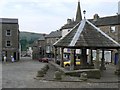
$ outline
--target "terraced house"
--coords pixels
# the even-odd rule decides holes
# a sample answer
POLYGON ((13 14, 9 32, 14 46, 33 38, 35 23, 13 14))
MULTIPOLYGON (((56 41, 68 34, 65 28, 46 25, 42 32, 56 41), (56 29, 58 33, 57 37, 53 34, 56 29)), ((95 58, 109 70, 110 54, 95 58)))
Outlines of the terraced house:
POLYGON ((34 41, 32 48, 33 50, 32 55, 32 59, 37 59, 45 57, 45 35, 47 34, 45 34, 41 35, 41 36, 38 40, 34 41))
POLYGON ((62 34, 60 30, 56 30, 58 31, 53 31, 48 35, 45 36, 46 44, 46 57, 53 58, 54 56, 54 49, 53 44, 61 38, 62 37, 61 33, 62 34))
POLYGON ((11 61, 11 56, 13 56, 16 62, 17 61, 19 60, 19 28, 18 19, 4 18, 0 18, 0 28, 1 26, 0 31, 0 47, 1 57, 2 61, 5 55, 7 60, 7 61, 11 61))

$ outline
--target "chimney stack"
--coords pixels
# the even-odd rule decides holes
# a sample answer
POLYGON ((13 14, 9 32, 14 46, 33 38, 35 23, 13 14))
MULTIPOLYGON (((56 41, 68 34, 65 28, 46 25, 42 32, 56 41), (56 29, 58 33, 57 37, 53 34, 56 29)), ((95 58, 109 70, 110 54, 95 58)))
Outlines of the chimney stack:
POLYGON ((67 19, 67 24, 69 24, 73 21, 71 19, 67 19))
POLYGON ((95 14, 93 18, 95 22, 96 21, 100 18, 99 17, 98 14, 95 14))

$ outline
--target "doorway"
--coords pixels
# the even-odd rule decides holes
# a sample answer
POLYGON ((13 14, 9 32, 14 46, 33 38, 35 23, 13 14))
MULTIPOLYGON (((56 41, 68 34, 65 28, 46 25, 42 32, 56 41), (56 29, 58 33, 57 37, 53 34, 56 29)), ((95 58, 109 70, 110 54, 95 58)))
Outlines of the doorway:
POLYGON ((14 52, 14 60, 16 60, 16 52, 14 52))

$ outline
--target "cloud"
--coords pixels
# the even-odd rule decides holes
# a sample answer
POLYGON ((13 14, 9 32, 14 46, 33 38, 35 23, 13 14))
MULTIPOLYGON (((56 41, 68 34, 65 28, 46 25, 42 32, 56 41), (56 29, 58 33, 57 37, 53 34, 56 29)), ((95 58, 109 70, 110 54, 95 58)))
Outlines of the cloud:
POLYGON ((102 2, 107 3, 116 3, 120 0, 82 0, 84 1, 80 1, 86 4, 89 4, 96 5, 94 4, 102 2))
POLYGON ((2 14, 2 10, 3 8, 6 4, 7 3, 6 0, 0 0, 0 14, 2 14))
MULTIPOLYGON (((19 19, 20 30, 25 30, 39 32, 44 32, 48 33, 52 31, 52 30, 56 30, 60 28, 60 27, 66 23, 66 19, 75 17, 77 6, 77 4, 78 0, 1 0, 0 5, 0 10, 3 10, 1 11, 0 12, 0 17, 4 17, 17 18, 19 19)), ((81 0, 81 8, 82 12, 84 9, 87 11, 86 16, 88 18, 93 18, 93 14, 97 13, 101 16, 100 17, 104 15, 108 15, 115 14, 117 10, 117 4, 118 0, 81 0)))
MULTIPOLYGON (((32 3, 33 2, 11 2, 7 3, 4 7, 4 11, 6 12, 3 12, 1 17, 16 18, 20 19, 19 20, 20 31, 31 31, 44 33, 47 32, 45 33, 49 33, 53 30, 56 30, 62 26, 66 20, 67 19, 61 16, 65 16, 65 12, 67 12, 66 9, 67 9, 65 5, 59 4, 55 5, 56 9, 52 4, 46 5, 45 4, 47 3, 41 3, 37 4, 36 2, 32 3), (59 8, 56 6, 59 5, 59 8), (8 9, 9 7, 9 11, 8 9), (57 20, 57 24, 56 22, 57 20)), ((67 15, 66 16, 67 18, 67 15)))

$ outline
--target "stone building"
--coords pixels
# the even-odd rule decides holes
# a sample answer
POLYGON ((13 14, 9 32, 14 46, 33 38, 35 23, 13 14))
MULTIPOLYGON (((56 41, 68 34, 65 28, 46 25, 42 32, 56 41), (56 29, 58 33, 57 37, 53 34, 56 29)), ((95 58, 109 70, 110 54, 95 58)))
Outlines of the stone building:
POLYGON ((0 43, 1 41, 0 46, 0 50, 2 59, 3 61, 3 57, 6 56, 7 57, 7 61, 11 61, 11 56, 13 56, 16 62, 17 61, 19 60, 19 28, 18 19, 3 18, 0 18, 0 28, 1 26, 0 31, 0 35, 1 33, 0 38, 0 43))
POLYGON ((59 30, 60 31, 56 30, 58 31, 52 31, 50 34, 46 35, 46 34, 41 36, 38 40, 34 41, 32 48, 33 49, 32 58, 34 59, 45 58, 43 57, 53 58, 54 56, 54 50, 53 45, 61 36, 61 31, 59 30))
POLYGON ((60 30, 56 30, 58 31, 53 31, 49 34, 45 36, 46 44, 45 48, 46 46, 46 51, 45 54, 46 52, 46 57, 51 58, 55 57, 54 56, 54 49, 53 44, 61 38, 62 37, 61 33, 62 34, 60 30))
POLYGON ((41 36, 38 40, 34 41, 32 48, 33 52, 32 53, 32 59, 36 59, 43 58, 45 55, 45 35, 41 35, 41 36))

